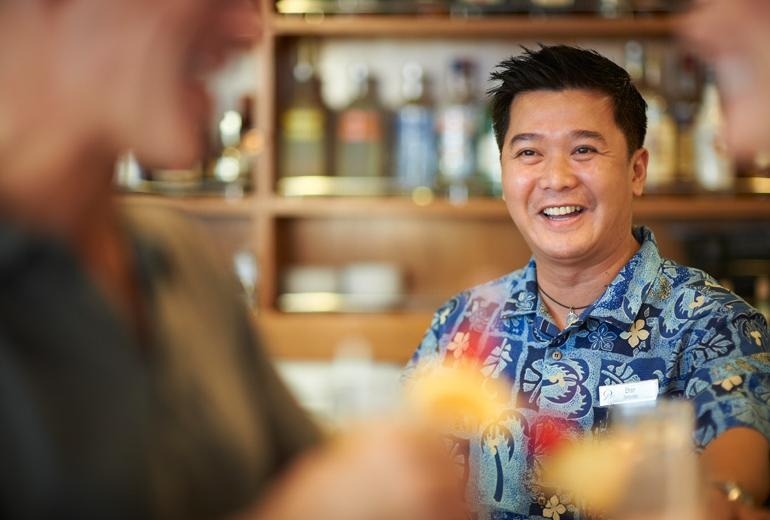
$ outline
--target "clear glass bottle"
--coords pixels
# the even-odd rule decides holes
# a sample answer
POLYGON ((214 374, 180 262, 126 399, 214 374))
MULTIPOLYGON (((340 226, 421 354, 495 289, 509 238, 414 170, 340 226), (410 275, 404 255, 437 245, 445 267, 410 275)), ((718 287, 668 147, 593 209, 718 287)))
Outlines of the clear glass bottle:
POLYGON ((762 313, 766 320, 770 323, 770 278, 767 276, 760 276, 756 278, 754 292, 754 307, 762 313))
POLYGON ((281 116, 280 138, 280 166, 282 176, 314 176, 325 175, 328 170, 328 152, 327 132, 328 112, 321 98, 319 81, 316 73, 315 60, 315 47, 311 41, 299 41, 297 49, 297 59, 293 71, 294 84, 291 101, 281 116))
POLYGON ((353 177, 379 177, 384 175, 385 167, 384 161, 385 115, 378 98, 376 80, 370 75, 368 66, 359 63, 352 66, 350 71, 356 94, 352 102, 338 114, 336 133, 336 172, 338 176, 353 177))
POLYGON ((474 81, 475 63, 466 59, 456 59, 451 64, 448 86, 448 98, 441 108, 438 117, 439 149, 439 168, 440 184, 447 192, 450 199, 455 200, 467 199, 473 183, 476 169, 476 154, 475 146, 480 124, 480 106, 475 96, 474 81))
POLYGON ((600 16, 607 18, 616 18, 630 15, 632 11, 630 4, 630 0, 597 0, 596 11, 600 16))
POLYGON ((243 124, 243 118, 239 111, 231 109, 224 112, 219 122, 218 127, 219 143, 221 147, 221 152, 214 161, 213 170, 213 177, 218 181, 226 185, 233 184, 239 180, 242 172, 242 167, 241 154, 239 149, 241 132, 243 124))
POLYGON ((709 74, 703 89, 701 104, 695 120, 693 132, 695 165, 694 169, 695 179, 699 187, 708 191, 728 191, 733 188, 735 179, 735 169, 723 138, 723 116, 718 89, 713 79, 713 75, 709 74))
POLYGON ((645 52, 643 45, 635 41, 629 41, 626 45, 626 69, 647 103, 647 133, 644 145, 649 152, 649 159, 645 187, 652 191, 661 190, 672 185, 676 181, 677 169, 677 147, 678 143, 676 122, 668 110, 668 105, 661 88, 662 82, 662 61, 659 53, 645 52))
POLYGON ((575 0, 530 0, 530 13, 534 15, 562 14, 571 12, 575 7, 575 0))
POLYGON ((394 175, 401 190, 410 191, 418 187, 434 188, 437 172, 437 155, 434 111, 426 87, 423 68, 419 64, 411 62, 405 64, 402 69, 402 81, 401 90, 403 102, 395 114, 394 127, 395 143, 394 147, 395 169, 394 175))
POLYGON ((699 80, 699 69, 695 57, 689 53, 680 56, 676 67, 675 100, 672 105, 672 113, 677 124, 678 132, 678 149, 677 182, 678 186, 687 191, 691 191, 694 183, 694 151, 693 130, 695 117, 699 106, 698 102, 699 92, 698 84, 699 80))
POLYGON ((482 180, 485 185, 485 194, 492 196, 502 196, 502 174, 499 149, 493 127, 493 122, 491 113, 488 106, 484 113, 484 119, 478 141, 477 146, 477 168, 482 180))

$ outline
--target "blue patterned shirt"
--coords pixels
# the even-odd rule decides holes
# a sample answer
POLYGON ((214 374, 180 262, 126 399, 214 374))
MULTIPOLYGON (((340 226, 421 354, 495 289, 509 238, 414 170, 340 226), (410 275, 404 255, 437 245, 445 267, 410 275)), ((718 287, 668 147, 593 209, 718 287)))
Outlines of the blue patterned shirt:
POLYGON ((408 378, 417 366, 450 365, 467 356, 479 360, 484 378, 507 378, 513 386, 509 409, 493 424, 480 425, 477 435, 469 438, 452 437, 458 460, 464 465, 468 498, 483 519, 578 519, 583 517, 565 496, 538 486, 540 463, 555 437, 600 430, 605 426, 607 408, 599 407, 599 386, 658 379, 660 395, 686 398, 694 402, 696 418, 695 443, 699 450, 727 429, 738 426, 751 427, 770 439, 770 340, 766 320, 754 309, 703 272, 661 258, 651 231, 643 227, 633 230, 641 248, 621 270, 600 298, 583 311, 577 322, 559 331, 538 296, 535 259, 522 269, 458 294, 437 310, 430 327, 405 371, 408 378))

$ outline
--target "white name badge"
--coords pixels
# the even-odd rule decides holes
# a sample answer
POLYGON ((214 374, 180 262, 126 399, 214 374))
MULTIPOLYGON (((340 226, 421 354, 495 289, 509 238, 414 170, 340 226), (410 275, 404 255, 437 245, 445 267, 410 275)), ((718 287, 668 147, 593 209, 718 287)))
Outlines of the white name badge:
POLYGON ((599 402, 600 407, 604 407, 619 404, 637 403, 657 400, 659 388, 659 383, 657 379, 653 379, 631 383, 599 386, 599 402))

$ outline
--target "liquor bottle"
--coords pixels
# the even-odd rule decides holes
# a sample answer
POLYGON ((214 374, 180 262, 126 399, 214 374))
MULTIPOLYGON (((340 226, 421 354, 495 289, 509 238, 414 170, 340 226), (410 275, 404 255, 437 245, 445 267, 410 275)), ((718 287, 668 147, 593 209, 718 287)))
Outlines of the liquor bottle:
POLYGON ((534 15, 540 15, 563 14, 571 12, 575 9, 575 0, 530 0, 530 13, 534 15))
POLYGON ((630 3, 630 0, 598 0, 595 7, 597 14, 605 18, 615 18, 627 16, 631 14, 632 10, 630 3))
POLYGON ((376 80, 370 75, 368 67, 363 64, 356 64, 349 69, 354 86, 355 96, 352 102, 338 114, 336 134, 336 172, 338 176, 355 177, 378 177, 384 175, 384 160, 385 114, 378 100, 376 80))
POLYGON ((485 185, 485 193, 492 196, 500 196, 502 193, 502 175, 499 149, 493 127, 493 121, 489 107, 484 112, 484 118, 477 145, 477 169, 485 185))
POLYGON ((709 191, 728 191, 733 187, 735 178, 734 167, 722 135, 723 129, 723 116, 720 104, 719 92, 711 74, 709 74, 703 89, 701 105, 695 120, 693 132, 695 164, 694 172, 697 184, 702 188, 709 191))
POLYGON ((629 74, 647 103, 647 133, 644 145, 650 154, 647 170, 646 188, 653 191, 671 186, 676 179, 677 167, 677 132, 676 123, 668 110, 667 102, 661 90, 662 65, 660 55, 656 53, 645 53, 645 49, 639 42, 629 41, 626 45, 626 66, 629 74))
POLYGON ((667 14, 681 11, 687 8, 691 1, 689 0, 632 0, 634 13, 638 15, 646 15, 667 14))
POLYGON ((138 190, 142 185, 148 173, 142 167, 132 152, 128 151, 121 155, 118 159, 115 166, 115 184, 121 189, 129 191, 138 190))
POLYGON ((474 179, 476 164, 475 146, 480 124, 480 108, 475 96, 473 77, 475 69, 474 63, 466 59, 456 59, 451 63, 447 100, 440 110, 438 117, 439 151, 439 167, 440 183, 447 192, 450 199, 460 201, 468 198, 474 179))
POLYGON ((452 0, 450 12, 452 16, 470 16, 487 15, 501 13, 523 14, 528 12, 530 8, 530 0, 452 0))
POLYGON ((699 90, 698 86, 699 78, 699 68, 696 60, 692 54, 684 54, 679 57, 676 69, 675 90, 674 94, 675 98, 672 104, 672 113, 677 124, 678 134, 678 149, 677 184, 686 191, 692 191, 694 183, 694 151, 693 130, 695 117, 699 104, 699 90))
POLYGON ((240 183, 244 190, 249 191, 253 186, 253 174, 257 158, 264 148, 264 141, 263 136, 255 124, 254 111, 254 98, 250 95, 244 95, 240 101, 240 112, 242 120, 240 135, 239 149, 241 156, 241 166, 240 183))
POLYGON ((242 164, 240 148, 240 139, 243 122, 243 117, 239 111, 231 109, 224 112, 218 124, 219 145, 220 153, 216 158, 213 165, 213 177, 218 181, 226 185, 233 184, 238 181, 242 173, 242 164))
POLYGON ((297 60, 292 72, 294 81, 291 101, 281 117, 280 163, 282 176, 317 176, 324 175, 328 172, 327 111, 320 96, 320 86, 316 71, 314 55, 315 49, 310 41, 299 41, 297 52, 297 60))
POLYGON ((766 320, 770 323, 770 279, 766 276, 760 276, 756 278, 754 293, 754 307, 762 313, 766 320))
POLYGON ((426 89, 423 69, 419 64, 411 62, 403 65, 401 90, 403 103, 395 115, 395 148, 395 170, 394 175, 401 190, 410 191, 418 187, 434 187, 437 171, 437 155, 434 113, 426 89))

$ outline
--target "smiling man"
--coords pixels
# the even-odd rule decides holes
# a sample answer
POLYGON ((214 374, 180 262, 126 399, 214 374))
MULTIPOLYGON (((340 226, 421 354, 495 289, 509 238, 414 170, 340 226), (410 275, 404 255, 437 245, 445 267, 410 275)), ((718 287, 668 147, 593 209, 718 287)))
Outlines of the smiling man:
POLYGON ((616 390, 605 395, 626 395, 635 390, 635 398, 685 397, 693 402, 696 418, 694 442, 701 455, 705 477, 714 483, 702 499, 713 518, 765 518, 764 513, 735 498, 768 498, 768 438, 770 434, 770 356, 767 324, 758 312, 706 274, 661 258, 652 231, 632 226, 632 201, 642 194, 649 154, 643 146, 646 129, 646 104, 624 70, 595 52, 564 46, 542 47, 502 62, 491 78, 499 83, 491 91, 495 130, 501 155, 503 189, 509 213, 533 253, 526 267, 457 295, 440 308, 407 370, 452 364, 473 358, 486 378, 505 378, 513 385, 508 409, 495 423, 478 425, 475 434, 456 437, 457 449, 467 464, 467 497, 481 518, 585 518, 567 493, 541 485, 542 460, 561 440, 605 427, 609 403, 602 402, 600 388, 616 390))

